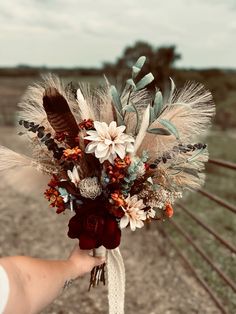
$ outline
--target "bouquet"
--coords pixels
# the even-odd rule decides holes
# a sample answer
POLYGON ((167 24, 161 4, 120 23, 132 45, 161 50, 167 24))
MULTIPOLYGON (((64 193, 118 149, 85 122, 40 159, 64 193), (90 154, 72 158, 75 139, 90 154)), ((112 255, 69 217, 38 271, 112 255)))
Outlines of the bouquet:
MULTIPOLYGON (((150 72, 140 79, 145 57, 140 57, 131 69, 131 77, 126 82, 124 89, 121 93, 105 79, 105 85, 95 88, 81 84, 77 88, 71 83, 66 85, 56 77, 52 75, 47 76, 42 83, 30 87, 20 103, 20 134, 30 141, 32 152, 31 157, 16 153, 4 147, 0 147, 0 169, 24 166, 33 167, 51 177, 44 195, 58 215, 69 209, 73 213, 68 226, 68 237, 79 239, 80 248, 93 250, 94 254, 107 255, 108 277, 113 277, 109 284, 112 313, 123 313, 124 293, 124 266, 118 249, 121 239, 122 229, 129 228, 134 231, 143 227, 147 224, 172 217, 175 200, 181 198, 184 190, 200 188, 204 181, 204 164, 208 159, 207 145, 198 141, 198 137, 205 134, 215 110, 211 93, 200 84, 188 82, 182 89, 177 90, 172 79, 170 79, 170 91, 163 96, 160 89, 150 90, 146 87, 155 79, 150 72), (116 295, 120 293, 120 299, 116 295)), ((105 283, 104 265, 92 269, 90 286, 95 286, 101 281, 105 283)))

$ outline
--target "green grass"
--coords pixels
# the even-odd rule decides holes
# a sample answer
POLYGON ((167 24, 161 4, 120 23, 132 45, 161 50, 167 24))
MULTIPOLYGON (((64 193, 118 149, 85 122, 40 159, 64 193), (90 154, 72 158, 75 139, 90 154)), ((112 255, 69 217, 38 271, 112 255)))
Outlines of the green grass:
MULTIPOLYGON (((176 206, 174 220, 183 227, 194 240, 207 254, 221 270, 234 281, 236 277, 236 256, 232 254, 229 250, 221 245, 217 240, 185 214, 180 208, 176 206)), ((187 208, 194 213, 203 221, 230 243, 235 244, 236 215, 228 210, 197 193, 191 193, 183 201, 187 208)), ((226 306, 230 313, 236 313, 236 296, 231 288, 225 285, 223 281, 199 255, 167 221, 166 226, 166 230, 183 250, 185 254, 201 275, 226 306)), ((224 199, 233 204, 236 204, 236 195, 235 191, 236 177, 236 171, 209 164, 207 167, 207 175, 206 182, 204 189, 224 199)), ((214 130, 206 141, 209 145, 210 157, 215 158, 224 159, 229 161, 236 162, 236 151, 235 147, 236 135, 236 130, 221 132, 214 130)))

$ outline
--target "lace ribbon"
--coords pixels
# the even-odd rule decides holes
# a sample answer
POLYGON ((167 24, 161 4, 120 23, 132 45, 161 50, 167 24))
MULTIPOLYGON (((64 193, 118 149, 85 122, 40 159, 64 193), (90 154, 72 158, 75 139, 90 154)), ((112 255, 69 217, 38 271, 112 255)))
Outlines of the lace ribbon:
POLYGON ((107 251, 107 261, 108 283, 108 294, 109 310, 109 314, 124 314, 124 310, 125 288, 125 269, 122 256, 121 255, 119 248, 115 248, 117 249, 107 251))

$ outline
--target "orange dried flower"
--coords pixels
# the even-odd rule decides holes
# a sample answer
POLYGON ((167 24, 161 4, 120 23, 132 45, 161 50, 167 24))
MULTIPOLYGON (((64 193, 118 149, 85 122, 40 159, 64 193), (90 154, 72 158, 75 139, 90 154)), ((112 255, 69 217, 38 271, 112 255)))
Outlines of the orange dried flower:
POLYGON ((111 183, 119 183, 126 175, 126 170, 130 164, 131 162, 130 158, 127 154, 124 159, 118 158, 120 157, 115 158, 114 163, 114 165, 111 164, 107 162, 104 163, 105 168, 108 175, 111 183))
POLYGON ((114 163, 115 167, 119 168, 117 169, 122 169, 126 168, 130 165, 131 161, 130 156, 126 155, 124 159, 122 159, 118 157, 115 159, 114 163))
POLYGON ((85 119, 79 124, 79 127, 81 130, 86 129, 84 130, 89 130, 94 129, 94 124, 92 119, 85 119))
POLYGON ((72 160, 77 161, 81 155, 82 153, 81 148, 80 150, 78 146, 75 147, 71 149, 70 148, 66 149, 63 151, 63 155, 66 160, 72 160))
POLYGON ((63 199, 60 195, 58 191, 54 188, 50 187, 50 188, 46 190, 44 194, 46 198, 50 203, 50 206, 53 207, 57 207, 57 211, 55 212, 59 213, 63 212, 65 209, 65 205, 63 201, 63 199))
POLYGON ((56 176, 54 174, 53 176, 48 184, 49 187, 54 188, 58 186, 58 180, 56 176))
POLYGON ((64 141, 69 134, 68 132, 57 132, 55 136, 55 139, 60 142, 64 141))
POLYGON ((171 218, 173 216, 174 212, 173 207, 172 208, 171 204, 167 203, 169 204, 166 204, 165 211, 166 216, 169 218, 171 218))
POLYGON ((122 194, 118 191, 117 191, 113 193, 112 192, 111 197, 114 202, 116 206, 121 207, 119 206, 123 206, 125 205, 125 201, 122 194))

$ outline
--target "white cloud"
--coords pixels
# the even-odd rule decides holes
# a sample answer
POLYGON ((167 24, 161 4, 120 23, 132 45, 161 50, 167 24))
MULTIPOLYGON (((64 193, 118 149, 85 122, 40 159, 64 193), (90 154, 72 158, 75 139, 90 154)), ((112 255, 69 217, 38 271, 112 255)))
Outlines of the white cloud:
POLYGON ((129 1, 89 0, 0 0, 0 65, 24 63, 72 66, 77 65, 87 66, 100 65, 102 61, 113 61, 122 51, 127 44, 131 44, 137 40, 145 40, 156 46, 167 44, 176 44, 183 57, 179 64, 183 66, 204 67, 211 66, 236 67, 234 52, 236 45, 235 39, 236 31, 236 9, 235 0, 133 0, 129 1))

